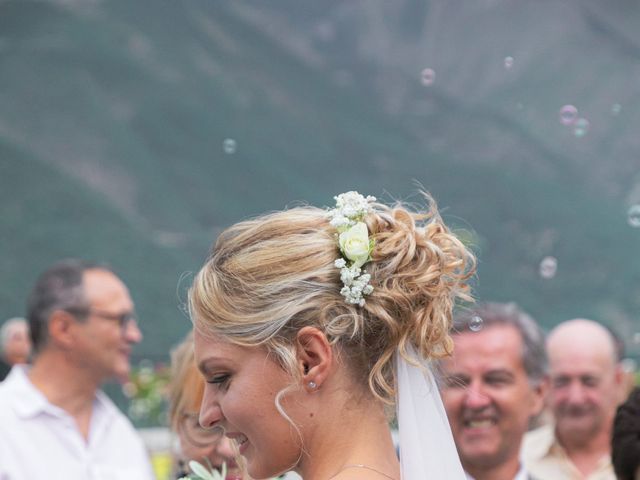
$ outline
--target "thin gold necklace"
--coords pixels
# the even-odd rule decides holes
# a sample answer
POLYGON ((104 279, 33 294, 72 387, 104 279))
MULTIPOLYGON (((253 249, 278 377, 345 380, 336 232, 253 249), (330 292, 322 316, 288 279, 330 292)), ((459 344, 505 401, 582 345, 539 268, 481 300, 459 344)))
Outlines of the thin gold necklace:
POLYGON ((331 477, 328 479, 330 480, 334 478, 338 475, 343 471, 350 468, 362 468, 370 470, 375 472, 391 480, 396 480, 395 478, 381 471, 369 466, 362 464, 347 464, 331 477))

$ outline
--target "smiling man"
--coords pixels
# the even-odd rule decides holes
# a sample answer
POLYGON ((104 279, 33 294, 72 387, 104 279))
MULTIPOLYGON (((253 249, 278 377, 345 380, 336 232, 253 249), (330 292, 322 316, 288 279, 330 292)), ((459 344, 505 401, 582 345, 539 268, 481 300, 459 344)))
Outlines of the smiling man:
POLYGON ((575 319, 561 323, 550 332, 547 342, 550 382, 548 402, 556 424, 528 433, 523 448, 523 456, 528 469, 540 477, 558 480, 615 480, 610 454, 611 430, 622 384, 623 374, 618 362, 615 340, 606 328, 594 321, 583 319, 575 319))
POLYGON ((533 319, 522 311, 514 304, 486 303, 455 318, 452 334, 455 346, 453 356, 442 362, 444 381, 442 396, 462 464, 469 478, 476 480, 524 480, 533 478, 524 469, 520 459, 520 445, 531 419, 541 411, 544 402, 546 361, 543 334, 533 319))
POLYGON ((67 260, 52 266, 39 277, 28 301, 28 317, 34 352, 33 367, 15 366, 0 389, 0 480, 15 480, 33 478, 64 479, 97 478, 151 480, 153 476, 144 447, 130 423, 100 390, 100 386, 108 379, 127 377, 129 370, 129 357, 132 346, 142 339, 133 314, 133 303, 126 287, 116 275, 105 267, 74 260, 67 260))

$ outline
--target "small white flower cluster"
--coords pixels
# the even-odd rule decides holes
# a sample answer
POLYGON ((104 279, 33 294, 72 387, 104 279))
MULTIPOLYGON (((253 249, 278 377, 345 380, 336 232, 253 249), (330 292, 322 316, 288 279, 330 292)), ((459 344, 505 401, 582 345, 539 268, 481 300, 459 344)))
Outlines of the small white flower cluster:
POLYGON ((355 191, 350 191, 334 197, 337 206, 326 214, 331 219, 329 223, 340 231, 346 227, 354 226, 357 222, 363 220, 364 216, 373 211, 370 202, 375 202, 376 198, 372 196, 364 196, 355 191))
POLYGON ((344 296, 347 303, 363 306, 365 302, 363 295, 368 295, 373 292, 373 287, 369 284, 370 278, 370 274, 366 273, 362 274, 362 269, 356 266, 348 267, 347 268, 345 260, 341 258, 335 261, 335 266, 341 270, 341 279, 344 285, 340 292, 344 296))
POLYGON ((363 296, 373 293, 373 288, 369 283, 371 276, 367 273, 362 273, 362 266, 369 261, 373 242, 369 239, 367 226, 363 221, 365 216, 373 211, 370 202, 376 201, 375 197, 370 196, 364 197, 357 192, 351 191, 334 197, 336 201, 336 207, 327 213, 332 226, 336 227, 338 231, 338 245, 343 257, 338 259, 333 263, 341 272, 341 280, 344 285, 340 292, 348 303, 363 306, 365 302, 363 296))

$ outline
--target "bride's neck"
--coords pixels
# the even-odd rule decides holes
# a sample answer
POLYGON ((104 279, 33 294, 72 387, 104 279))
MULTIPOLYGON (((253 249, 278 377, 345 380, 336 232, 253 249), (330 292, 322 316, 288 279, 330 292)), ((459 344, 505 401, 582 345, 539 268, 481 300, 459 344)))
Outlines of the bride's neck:
POLYGON ((346 466, 363 465, 370 467, 371 478, 380 478, 374 471, 382 472, 395 478, 399 478, 399 466, 387 420, 382 403, 367 394, 355 399, 353 394, 348 394, 339 402, 330 403, 336 408, 324 408, 319 416, 312 432, 306 439, 304 457, 300 463, 299 473, 306 480, 328 480, 332 478, 338 479, 346 466))

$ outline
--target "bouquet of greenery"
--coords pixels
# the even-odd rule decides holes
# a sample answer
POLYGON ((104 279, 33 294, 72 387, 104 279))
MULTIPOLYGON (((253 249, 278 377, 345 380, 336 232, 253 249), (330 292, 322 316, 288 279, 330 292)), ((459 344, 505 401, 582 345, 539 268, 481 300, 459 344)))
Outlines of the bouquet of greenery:
POLYGON ((227 470, 226 465, 224 462, 220 472, 217 470, 211 467, 208 469, 204 466, 198 462, 193 460, 188 463, 190 468, 193 473, 186 476, 180 478, 180 480, 224 480, 226 476, 226 472, 227 470))
POLYGON ((153 426, 166 424, 167 400, 166 392, 170 377, 169 368, 162 364, 155 365, 147 360, 143 360, 138 366, 132 369, 129 379, 122 387, 123 393, 129 400, 128 414, 137 426, 153 426))

